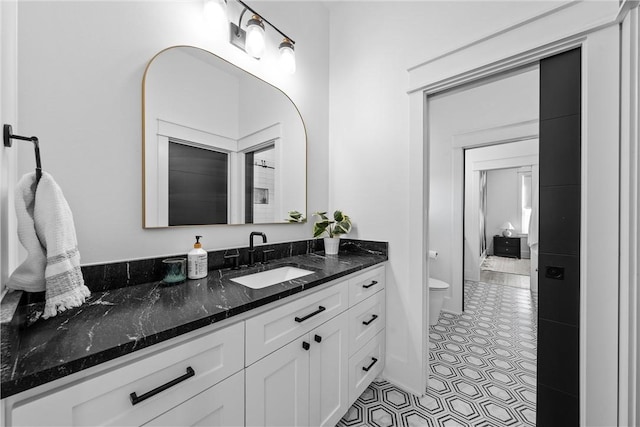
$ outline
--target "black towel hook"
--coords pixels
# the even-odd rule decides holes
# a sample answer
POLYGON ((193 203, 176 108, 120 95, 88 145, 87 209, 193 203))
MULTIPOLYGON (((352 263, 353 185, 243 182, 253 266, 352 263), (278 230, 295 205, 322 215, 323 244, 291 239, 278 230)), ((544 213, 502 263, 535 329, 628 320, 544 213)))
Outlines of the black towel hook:
POLYGON ((18 135, 14 135, 12 132, 12 126, 8 124, 4 124, 3 131, 3 138, 5 147, 12 147, 12 140, 14 139, 26 141, 30 141, 34 144, 34 148, 36 161, 36 182, 40 182, 39 181, 42 175, 42 171, 38 138, 34 136, 30 137, 26 137, 18 135))

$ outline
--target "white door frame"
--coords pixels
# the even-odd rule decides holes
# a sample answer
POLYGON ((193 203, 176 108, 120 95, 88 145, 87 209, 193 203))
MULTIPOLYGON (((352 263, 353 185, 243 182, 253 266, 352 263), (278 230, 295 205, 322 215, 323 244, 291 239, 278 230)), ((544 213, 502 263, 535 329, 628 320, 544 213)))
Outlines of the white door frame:
MULTIPOLYGON (((409 69, 411 203, 409 207, 411 234, 424 236, 419 242, 412 243, 410 278, 426 287, 428 282, 428 174, 426 169, 429 151, 427 97, 436 93, 537 62, 541 59, 578 47, 582 47, 582 177, 580 367, 580 425, 617 425, 620 406, 618 398, 618 333, 628 333, 628 324, 619 328, 618 319, 619 252, 621 248, 618 234, 620 213, 619 182, 630 177, 620 175, 619 152, 619 99, 619 53, 620 37, 619 24, 629 11, 629 1, 620 5, 616 2, 572 2, 554 7, 539 15, 409 69)), ((421 290, 414 295, 422 297, 423 312, 428 312, 428 293, 421 290)), ((428 372, 428 340, 425 341, 424 366, 428 372)), ((628 257, 630 253, 620 253, 620 257, 628 257)), ((428 336, 426 323, 423 336, 428 336)), ((620 401, 628 397, 621 395, 620 401)))
POLYGON ((621 197, 620 238, 620 329, 619 390, 620 400, 619 425, 637 425, 640 421, 638 414, 639 398, 640 398, 638 376, 640 365, 638 353, 638 307, 640 303, 640 293, 637 288, 640 284, 640 244, 638 235, 640 231, 640 145, 639 141, 640 87, 640 14, 637 0, 634 5, 627 1, 628 12, 622 20, 621 71, 621 184, 620 193, 626 197, 621 197))

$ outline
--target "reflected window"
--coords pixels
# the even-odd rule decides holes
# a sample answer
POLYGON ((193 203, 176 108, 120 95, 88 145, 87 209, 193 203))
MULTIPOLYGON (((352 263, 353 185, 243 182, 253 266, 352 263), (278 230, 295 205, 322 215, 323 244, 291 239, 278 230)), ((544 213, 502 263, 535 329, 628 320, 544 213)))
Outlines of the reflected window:
POLYGON ((182 225, 227 224, 228 220, 228 174, 229 157, 227 153, 196 147, 173 141, 169 141, 169 202, 168 213, 170 226, 182 225))

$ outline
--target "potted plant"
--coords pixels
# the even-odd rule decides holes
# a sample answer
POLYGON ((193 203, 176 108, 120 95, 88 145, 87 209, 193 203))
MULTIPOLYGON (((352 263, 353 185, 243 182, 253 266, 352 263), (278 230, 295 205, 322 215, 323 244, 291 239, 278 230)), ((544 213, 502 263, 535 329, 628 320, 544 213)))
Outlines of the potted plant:
POLYGON ((340 235, 348 233, 351 229, 352 224, 350 218, 340 210, 336 210, 333 215, 333 221, 327 217, 327 212, 316 212, 312 215, 319 217, 320 219, 314 223, 313 236, 315 238, 319 237, 326 233, 324 240, 325 253, 328 255, 335 255, 338 253, 339 241, 340 235))

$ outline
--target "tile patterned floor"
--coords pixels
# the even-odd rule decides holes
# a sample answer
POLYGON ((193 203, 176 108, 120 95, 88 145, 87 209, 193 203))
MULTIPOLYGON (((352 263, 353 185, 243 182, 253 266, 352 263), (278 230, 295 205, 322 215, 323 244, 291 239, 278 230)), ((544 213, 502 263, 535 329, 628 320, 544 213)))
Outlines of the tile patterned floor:
POLYGON ((536 387, 536 346, 537 326, 529 290, 487 283, 465 282, 465 312, 459 316, 448 313, 441 314, 438 324, 430 327, 430 375, 428 393, 422 397, 412 395, 381 379, 374 381, 349 410, 337 426, 486 426, 535 426, 536 387))
POLYGON ((480 282, 485 283, 498 284, 500 285, 516 287, 524 289, 530 289, 530 276, 506 273, 502 272, 480 270, 480 282))

